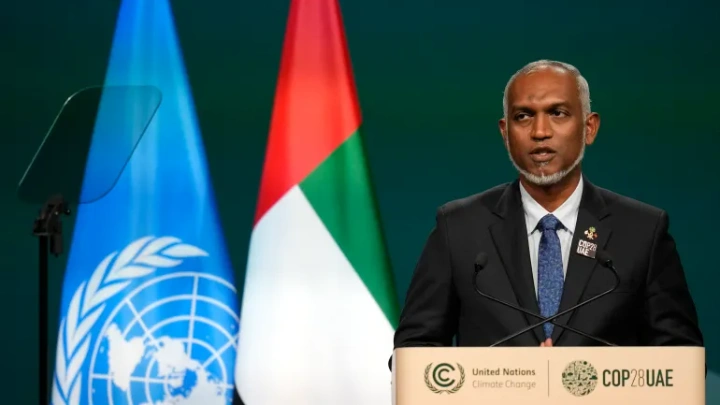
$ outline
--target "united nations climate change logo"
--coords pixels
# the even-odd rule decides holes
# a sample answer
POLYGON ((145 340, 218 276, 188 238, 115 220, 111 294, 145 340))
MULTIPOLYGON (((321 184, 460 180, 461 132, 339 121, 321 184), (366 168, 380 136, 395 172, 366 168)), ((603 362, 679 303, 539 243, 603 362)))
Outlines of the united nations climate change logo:
POLYGON ((144 237, 133 242, 121 251, 110 254, 99 264, 89 278, 79 286, 72 297, 65 317, 61 320, 52 401, 53 405, 107 404, 170 405, 217 405, 230 403, 232 396, 235 352, 238 334, 238 317, 234 309, 235 289, 231 283, 211 274, 176 269, 188 259, 207 257, 207 252, 173 237, 144 237))
POLYGON ((588 395, 593 392, 596 387, 598 380, 598 375, 596 370, 588 361, 573 361, 567 365, 562 374, 562 383, 566 390, 571 394, 579 397, 588 395))
POLYGON ((456 363, 457 369, 450 363, 439 363, 433 369, 433 363, 429 363, 424 372, 425 383, 429 390, 439 394, 445 392, 452 394, 458 392, 462 387, 465 381, 465 375, 463 367, 458 363, 456 363))

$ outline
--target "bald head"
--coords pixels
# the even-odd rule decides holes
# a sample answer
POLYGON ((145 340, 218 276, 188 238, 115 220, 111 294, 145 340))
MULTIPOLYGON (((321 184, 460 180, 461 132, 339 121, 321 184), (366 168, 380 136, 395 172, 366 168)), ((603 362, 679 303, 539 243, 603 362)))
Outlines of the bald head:
POLYGON ((539 60, 526 65, 515 73, 509 80, 505 88, 503 99, 503 116, 507 119, 508 111, 508 99, 511 87, 519 77, 529 75, 541 71, 549 70, 561 74, 568 74, 573 77, 577 86, 577 91, 582 107, 583 114, 586 116, 591 113, 591 105, 589 87, 588 83, 576 67, 563 62, 547 60, 539 60))
POLYGON ((520 172, 524 183, 542 187, 551 186, 570 179, 579 179, 581 162, 585 146, 593 143, 599 126, 599 114, 591 112, 589 93, 587 82, 575 67, 559 62, 541 60, 527 65, 514 74, 506 86, 503 103, 505 116, 499 120, 499 128, 512 162, 520 172))

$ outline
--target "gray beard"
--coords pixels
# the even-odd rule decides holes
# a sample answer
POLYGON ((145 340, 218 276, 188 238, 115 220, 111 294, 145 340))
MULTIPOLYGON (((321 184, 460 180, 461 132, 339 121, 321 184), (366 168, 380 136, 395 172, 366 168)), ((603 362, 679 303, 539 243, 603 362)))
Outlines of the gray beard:
POLYGON ((583 140, 580 153, 571 166, 566 169, 560 171, 549 175, 541 174, 543 175, 536 175, 524 170, 516 163, 511 154, 507 137, 505 139, 505 145, 511 162, 518 172, 523 176, 531 183, 540 186, 547 186, 557 184, 562 180, 580 164, 583 159, 586 145, 585 141, 586 133, 584 129, 583 134, 583 140))

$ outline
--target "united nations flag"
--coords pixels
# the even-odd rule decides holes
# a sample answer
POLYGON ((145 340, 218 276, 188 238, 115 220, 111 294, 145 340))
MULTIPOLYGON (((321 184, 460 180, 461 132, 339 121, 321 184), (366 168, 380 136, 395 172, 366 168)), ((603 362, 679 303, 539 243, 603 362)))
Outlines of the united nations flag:
MULTIPOLYGON (((193 104, 175 32, 168 0, 124 0, 120 8, 105 86, 152 86, 162 93, 162 101, 114 186, 101 199, 79 206, 64 280, 51 401, 53 405, 88 404, 204 405, 225 404, 232 402, 234 368, 238 334, 238 313, 235 287, 218 220, 193 104)), ((109 168, 107 164, 119 150, 101 141, 94 141, 85 170, 96 178, 109 168)), ((102 119, 111 118, 117 122, 138 119, 137 111, 130 108, 108 111, 98 116, 95 131, 111 130, 112 125, 103 125, 102 119)), ((95 186, 85 178, 83 194, 95 186)), ((100 135, 96 140, 111 139, 100 135)))

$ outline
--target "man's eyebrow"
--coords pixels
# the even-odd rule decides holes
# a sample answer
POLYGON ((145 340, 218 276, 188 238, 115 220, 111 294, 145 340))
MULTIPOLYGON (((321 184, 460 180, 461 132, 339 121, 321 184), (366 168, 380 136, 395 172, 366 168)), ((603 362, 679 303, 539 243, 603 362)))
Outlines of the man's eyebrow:
MULTIPOLYGON (((525 104, 516 103, 511 105, 511 111, 534 111, 538 109, 525 104)), ((555 109, 561 107, 570 107, 569 103, 566 101, 558 101, 550 104, 540 109, 550 110, 555 109)))
POLYGON ((524 104, 515 104, 511 105, 511 110, 523 110, 528 111, 532 110, 532 108, 524 104))

